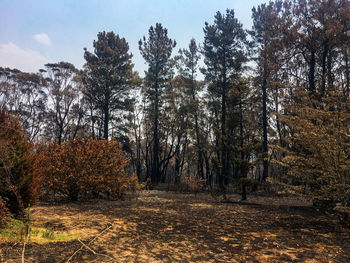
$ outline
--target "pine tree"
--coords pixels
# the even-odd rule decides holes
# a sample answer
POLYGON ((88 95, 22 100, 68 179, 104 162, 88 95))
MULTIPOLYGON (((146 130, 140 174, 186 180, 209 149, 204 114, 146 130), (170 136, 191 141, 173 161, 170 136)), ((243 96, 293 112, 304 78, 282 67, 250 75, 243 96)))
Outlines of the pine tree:
POLYGON ((198 161, 197 168, 197 173, 200 178, 204 179, 204 171, 203 148, 200 131, 199 122, 198 118, 200 109, 199 106, 199 99, 198 92, 201 86, 196 80, 196 76, 198 68, 198 62, 200 58, 199 48, 196 43, 195 39, 191 39, 188 49, 180 49, 181 63, 180 74, 188 81, 185 84, 188 97, 190 97, 189 104, 190 109, 190 113, 193 117, 194 121, 194 127, 198 161))
POLYGON ((209 90, 214 96, 220 98, 220 126, 217 131, 219 132, 218 159, 220 168, 218 174, 218 180, 221 190, 224 191, 228 178, 229 168, 227 142, 227 102, 228 92, 232 87, 230 83, 230 78, 237 78, 243 71, 243 65, 247 60, 245 49, 246 41, 246 32, 243 30, 242 25, 235 17, 234 10, 227 10, 226 14, 216 13, 213 26, 205 22, 204 35, 205 33, 203 48, 204 62, 206 67, 202 69, 204 75, 207 82, 210 83, 209 90))
POLYGON ((132 100, 129 96, 132 87, 133 69, 133 65, 131 61, 132 55, 129 51, 129 46, 126 40, 113 32, 101 32, 97 34, 98 40, 93 42, 94 49, 94 53, 89 52, 85 47, 84 57, 86 61, 85 67, 85 86, 84 93, 94 110, 98 110, 102 113, 103 129, 103 138, 108 139, 110 132, 109 125, 112 120, 116 119, 118 124, 115 128, 118 137, 122 135, 125 128, 125 116, 122 115, 131 110, 132 100))
POLYGON ((155 183, 159 182, 161 178, 160 161, 160 154, 161 150, 160 147, 159 124, 160 112, 162 105, 162 98, 165 87, 168 85, 172 75, 172 70, 173 64, 171 60, 172 49, 176 46, 176 42, 168 37, 168 31, 158 22, 155 27, 151 26, 148 33, 148 39, 144 36, 142 40, 139 41, 139 48, 142 55, 148 65, 148 69, 145 73, 146 88, 145 95, 149 105, 148 112, 151 121, 153 145, 153 155, 151 167, 151 181, 155 183))

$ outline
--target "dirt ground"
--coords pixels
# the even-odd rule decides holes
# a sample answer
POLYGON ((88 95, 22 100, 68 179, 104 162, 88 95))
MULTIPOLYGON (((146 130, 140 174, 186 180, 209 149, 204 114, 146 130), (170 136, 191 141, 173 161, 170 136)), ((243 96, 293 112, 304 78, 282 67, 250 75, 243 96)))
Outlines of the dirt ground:
MULTIPOLYGON (((231 203, 220 203, 207 194, 180 194, 161 191, 151 191, 141 195, 138 200, 120 201, 100 201, 54 205, 50 204, 40 204, 32 208, 32 225, 58 231, 63 231, 75 234, 80 238, 65 242, 52 242, 44 244, 27 243, 25 253, 25 262, 154 262, 350 262, 350 230, 342 229, 337 223, 336 218, 319 213, 307 203, 291 198, 250 197, 247 202, 238 202, 240 196, 230 196, 231 203)), ((1 240, 0 245, 0 262, 21 262, 22 244, 1 240)))

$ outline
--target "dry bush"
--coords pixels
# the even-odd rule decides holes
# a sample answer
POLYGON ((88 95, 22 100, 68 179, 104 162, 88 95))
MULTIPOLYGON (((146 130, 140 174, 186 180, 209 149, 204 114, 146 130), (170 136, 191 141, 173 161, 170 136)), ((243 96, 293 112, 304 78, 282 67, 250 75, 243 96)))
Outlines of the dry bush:
POLYGON ((5 202, 4 200, 0 198, 0 228, 1 228, 7 225, 11 216, 10 212, 6 206, 5 202))
POLYGON ((340 203, 345 207, 350 207, 350 141, 349 130, 350 114, 349 110, 350 106, 350 98, 344 98, 342 91, 329 93, 327 97, 310 102, 310 98, 309 94, 300 92, 300 104, 288 106, 287 108, 290 113, 288 116, 280 115, 281 118, 294 134, 285 140, 287 147, 274 147, 284 152, 285 156, 281 162, 276 162, 286 169, 290 184, 296 192, 313 199, 318 206, 322 206, 328 209, 333 209, 336 203, 340 203))
POLYGON ((123 151, 117 141, 95 140, 91 138, 87 139, 78 138, 62 144, 52 143, 48 145, 39 147, 37 151, 37 155, 34 168, 38 179, 41 183, 42 198, 46 200, 51 200, 68 199, 72 201, 89 199, 99 197, 107 199, 118 199, 123 198, 126 193, 134 188, 136 179, 128 176, 125 172, 125 168, 128 164, 129 160, 123 156, 123 151))
POLYGON ((32 145, 28 142, 27 137, 18 120, 3 110, 0 110, 0 197, 6 199, 6 205, 10 212, 18 218, 24 217, 25 212, 25 208, 34 201, 36 195, 35 191, 36 191, 32 184, 32 145))
MULTIPOLYGON (((206 180, 204 179, 199 178, 195 176, 181 176, 180 178, 180 182, 172 184, 174 185, 174 190, 177 191, 184 192, 197 193, 201 191, 203 191, 207 189, 206 180)), ((169 185, 168 187, 169 191, 171 188, 169 185)))

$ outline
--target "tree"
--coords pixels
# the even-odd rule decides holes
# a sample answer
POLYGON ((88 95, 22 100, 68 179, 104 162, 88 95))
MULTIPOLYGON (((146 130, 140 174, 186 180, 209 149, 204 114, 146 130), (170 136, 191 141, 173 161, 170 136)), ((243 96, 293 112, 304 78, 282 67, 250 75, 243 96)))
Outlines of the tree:
POLYGON ((165 88, 169 83, 172 73, 172 68, 173 64, 170 58, 174 47, 176 46, 176 42, 168 37, 167 29, 163 27, 160 23, 157 23, 155 27, 151 26, 148 33, 148 38, 144 37, 139 42, 139 48, 142 55, 148 65, 148 69, 145 73, 146 88, 145 95, 149 104, 148 113, 152 123, 153 151, 151 179, 153 183, 159 182, 161 178, 160 161, 160 155, 159 120, 160 110, 162 106, 162 96, 165 88))
MULTIPOLYGON (((262 142, 263 173, 260 180, 265 181, 268 176, 269 162, 268 131, 270 127, 269 122, 270 118, 269 117, 269 107, 274 101, 275 105, 272 111, 278 112, 279 108, 279 97, 280 95, 278 82, 282 74, 280 70, 284 56, 284 48, 282 40, 283 22, 286 23, 287 19, 282 21, 281 17, 282 7, 282 1, 276 1, 274 2, 270 2, 268 5, 264 4, 252 9, 253 27, 249 34, 252 36, 254 49, 254 55, 258 55, 254 59, 257 64, 257 72, 258 74, 255 81, 260 90, 262 111, 262 132, 263 144, 262 142)), ((281 142, 281 132, 279 119, 277 117, 276 124, 279 136, 281 142)))
POLYGON ((214 96, 220 98, 220 127, 217 127, 218 147, 218 164, 219 162, 218 180, 220 188, 224 192, 227 183, 229 172, 228 152, 227 143, 227 101, 228 93, 231 88, 230 79, 239 77, 243 70, 243 65, 247 60, 245 49, 246 43, 246 32, 243 30, 242 25, 235 17, 234 10, 228 9, 224 15, 217 11, 215 17, 214 24, 210 26, 207 22, 205 23, 204 34, 205 34, 203 48, 204 62, 206 67, 201 70, 205 76, 206 81, 210 83, 209 90, 214 96))
POLYGON ((131 61, 132 55, 129 51, 129 46, 125 39, 120 37, 112 32, 101 32, 97 34, 98 40, 93 42, 94 49, 94 53, 89 52, 85 47, 84 57, 86 61, 85 67, 85 86, 84 93, 93 110, 97 110, 102 114, 101 118, 103 123, 103 138, 108 139, 110 132, 109 125, 112 120, 116 120, 119 124, 115 128, 116 137, 122 135, 126 128, 123 122, 125 119, 124 113, 131 110, 133 100, 129 96, 130 90, 132 89, 133 65, 131 61), (114 114, 119 112, 118 118, 114 114))
POLYGON ((281 117, 293 135, 288 140, 287 147, 281 149, 287 154, 281 164, 287 167, 289 176, 288 180, 293 190, 301 194, 316 200, 329 200, 333 206, 338 202, 345 207, 350 207, 350 162, 349 158, 350 152, 349 126, 350 116, 349 110, 350 106, 349 98, 344 98, 341 90, 339 89, 335 92, 329 93, 328 96, 320 101, 311 101, 308 92, 303 91, 299 91, 299 95, 300 101, 292 105, 286 105, 289 115, 282 115, 281 117))
POLYGON ((42 135, 43 123, 45 122, 47 107, 47 96, 44 91, 44 87, 46 87, 47 83, 44 78, 38 74, 21 72, 15 69, 0 68, 0 108, 5 110, 19 117, 30 141, 38 141, 42 135))
POLYGON ((66 141, 69 137, 74 138, 81 127, 82 119, 84 115, 84 111, 81 94, 82 84, 79 71, 71 63, 65 62, 61 62, 57 63, 50 63, 45 65, 46 70, 41 70, 42 73, 46 75, 48 97, 50 98, 47 127, 48 130, 53 129, 57 142, 60 145, 62 141, 66 141), (76 114, 77 123, 74 122, 76 114))
POLYGON ((181 64, 180 73, 185 79, 187 83, 185 84, 187 96, 191 97, 188 102, 190 108, 189 110, 191 115, 194 120, 194 124, 195 136, 197 152, 197 163, 198 161, 197 170, 198 176, 204 180, 204 172, 203 147, 201 137, 199 122, 198 118, 200 109, 199 104, 198 92, 201 86, 196 80, 196 76, 198 68, 198 62, 200 58, 199 48, 196 43, 195 39, 191 39, 188 49, 180 49, 180 54, 181 64))

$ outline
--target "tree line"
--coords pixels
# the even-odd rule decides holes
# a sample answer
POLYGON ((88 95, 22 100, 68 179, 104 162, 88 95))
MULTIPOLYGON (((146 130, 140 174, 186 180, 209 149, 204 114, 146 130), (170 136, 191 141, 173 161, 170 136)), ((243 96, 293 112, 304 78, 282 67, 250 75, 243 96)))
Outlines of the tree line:
POLYGON ((345 206, 350 206, 350 136, 349 132, 350 52, 350 2, 345 0, 300 1, 278 0, 252 8, 253 27, 246 31, 231 9, 215 14, 213 23, 204 23, 204 40, 200 43, 191 38, 187 48, 176 50, 176 41, 168 36, 168 30, 160 23, 150 27, 148 33, 139 40, 139 50, 148 68, 143 78, 134 69, 128 43, 124 38, 113 32, 100 32, 93 44, 94 51, 84 50, 85 65, 81 71, 68 62, 49 63, 37 73, 25 73, 16 69, 0 68, 0 107, 19 117, 31 141, 44 143, 55 140, 58 144, 81 137, 99 139, 117 139, 130 161, 129 172, 136 174, 140 181, 150 180, 153 185, 162 182, 179 183, 183 177, 194 177, 205 181, 207 185, 218 188, 225 196, 227 188, 236 181, 241 182, 244 194, 246 178, 262 182, 268 180, 290 188, 294 191, 316 198, 339 202, 345 206), (204 76, 203 80, 198 79, 199 72, 204 76))

